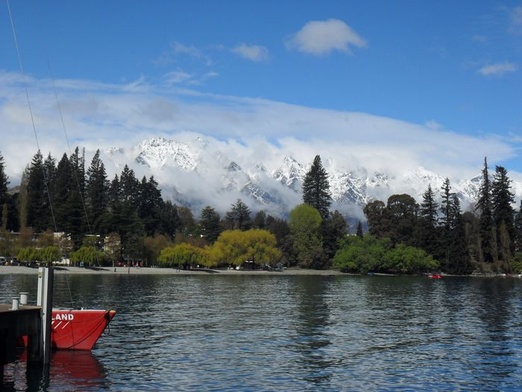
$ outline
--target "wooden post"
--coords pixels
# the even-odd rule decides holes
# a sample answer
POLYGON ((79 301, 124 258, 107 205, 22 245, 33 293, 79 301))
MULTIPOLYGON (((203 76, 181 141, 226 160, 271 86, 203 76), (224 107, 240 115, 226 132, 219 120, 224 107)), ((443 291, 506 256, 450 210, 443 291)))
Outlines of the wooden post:
POLYGON ((37 305, 41 306, 42 312, 41 346, 41 356, 43 365, 47 365, 50 363, 51 349, 51 330, 52 314, 53 298, 54 272, 52 267, 39 267, 38 280, 37 305))

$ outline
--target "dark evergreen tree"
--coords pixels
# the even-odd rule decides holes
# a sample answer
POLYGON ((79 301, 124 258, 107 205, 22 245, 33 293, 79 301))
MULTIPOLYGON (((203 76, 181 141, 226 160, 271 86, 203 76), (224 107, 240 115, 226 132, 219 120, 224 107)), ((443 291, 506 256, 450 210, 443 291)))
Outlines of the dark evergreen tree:
POLYGON ((55 213, 56 225, 56 230, 70 235, 73 241, 75 248, 79 248, 82 244, 83 238, 85 234, 85 217, 81 192, 78 188, 80 181, 76 178, 79 174, 73 164, 78 164, 76 159, 70 160, 65 153, 56 167, 52 189, 53 197, 52 202, 55 213))
POLYGON ((193 237, 197 232, 197 225, 192 212, 189 208, 184 206, 179 206, 181 207, 177 207, 177 211, 179 219, 179 225, 177 231, 187 237, 193 237))
POLYGON ((5 230, 7 230, 9 218, 9 213, 10 209, 9 206, 10 198, 8 192, 8 188, 9 182, 8 177, 5 172, 5 165, 3 157, 0 152, 0 197, 1 219, 1 227, 5 230))
POLYGON ((515 216, 514 225, 514 232, 515 230, 514 237, 514 243, 515 251, 518 252, 522 252, 522 200, 521 200, 519 209, 515 216))
POLYGON ((126 164, 120 177, 116 175, 112 181, 109 188, 109 203, 107 211, 102 217, 100 227, 103 234, 116 233, 120 236, 123 252, 123 256, 129 261, 140 257, 140 254, 143 250, 142 241, 138 241, 139 238, 145 236, 145 230, 144 223, 138 214, 138 209, 140 194, 140 184, 133 172, 126 164))
POLYGON ((441 261, 443 269, 448 269, 450 262, 451 245, 453 241, 453 237, 454 213, 453 197, 455 196, 451 189, 450 180, 446 178, 441 189, 442 191, 442 199, 440 207, 441 217, 440 221, 441 227, 440 250, 434 255, 441 261))
POLYGON ((480 268, 481 252, 479 225, 479 218, 473 211, 467 211, 462 214, 461 219, 463 223, 465 232, 466 246, 470 263, 480 268))
POLYGON ((85 158, 83 149, 80 156, 80 149, 76 146, 74 153, 70 157, 70 161, 72 174, 74 182, 74 188, 71 188, 78 192, 81 199, 85 198, 84 197, 85 187, 85 158))
POLYGON ((428 253, 436 257, 440 246, 438 224, 438 204, 435 199, 435 195, 430 184, 427 190, 423 195, 423 199, 419 209, 419 221, 417 237, 418 237, 418 246, 424 249, 428 253))
POLYGON ((271 232, 275 236, 277 241, 278 247, 284 251, 284 244, 287 240, 290 233, 290 229, 287 221, 283 219, 279 218, 275 218, 269 214, 266 219, 266 229, 271 232))
POLYGON ((201 212, 200 216, 199 225, 201 234, 209 244, 213 244, 217 239, 222 230, 221 219, 219 215, 215 210, 215 209, 207 205, 201 212))
POLYGON ((121 202, 126 203, 130 206, 137 208, 139 197, 139 181, 136 179, 134 171, 127 166, 129 165, 125 165, 123 170, 120 176, 119 185, 119 198, 121 202))
POLYGON ((324 221, 329 218, 329 209, 332 202, 327 172, 322 165, 320 156, 318 154, 314 159, 314 160, 310 169, 306 174, 302 186, 303 198, 303 202, 308 204, 317 209, 320 213, 324 221))
POLYGON ((56 230, 55 212, 54 195, 54 183, 56 178, 56 174, 57 166, 55 158, 49 153, 43 164, 44 165, 45 193, 47 201, 47 205, 46 208, 50 211, 47 228, 56 230))
POLYGON ((465 224, 461 212, 460 202, 456 194, 452 193, 451 195, 449 217, 449 237, 446 244, 447 248, 447 259, 445 263, 446 272, 453 274, 468 274, 472 272, 473 268, 467 247, 467 240, 465 224))
POLYGON ((108 205, 110 211, 114 204, 119 203, 121 202, 120 195, 121 195, 120 184, 120 180, 117 174, 115 176, 111 182, 110 182, 108 195, 109 197, 109 201, 108 205))
POLYGON ((452 204, 453 193, 451 191, 450 179, 446 178, 441 189, 442 191, 442 199, 440 207, 441 211, 441 218, 440 222, 445 231, 449 231, 451 226, 452 204))
POLYGON ((363 226, 362 227, 362 222, 359 220, 357 225, 356 234, 357 237, 362 238, 364 237, 363 226))
POLYGON ((485 157, 482 172, 482 182, 479 191, 479 196, 475 208, 479 214, 479 225, 480 247, 480 251, 481 257, 480 261, 488 263, 493 263, 496 259, 496 248, 494 245, 496 242, 495 231, 493 217, 491 195, 491 182, 489 176, 487 161, 485 157))
POLYGON ((144 225, 145 231, 148 236, 152 236, 157 230, 159 226, 161 218, 161 210, 164 204, 163 200, 161 196, 161 192, 158 188, 158 183, 155 181, 153 176, 151 176, 148 181, 144 176, 139 187, 138 198, 138 214, 144 225))
POLYGON ((71 164, 66 154, 64 154, 58 163, 54 177, 53 186, 53 201, 56 220, 57 231, 68 231, 69 225, 68 219, 73 207, 68 204, 68 200, 74 188, 74 179, 71 164))
POLYGON ((502 263, 504 264, 504 270, 508 269, 514 252, 515 246, 514 242, 515 234, 515 229, 514 220, 515 212, 513 206, 515 201, 513 192, 511 190, 511 180, 508 178, 506 169, 501 166, 496 166, 495 174, 493 179, 491 191, 492 196, 493 220, 496 229, 497 245, 497 251, 502 263))
POLYGON ((388 237, 390 239, 392 230, 390 216, 389 212, 386 207, 385 203, 379 200, 375 200, 370 202, 364 207, 363 211, 366 217, 370 234, 378 238, 383 238, 388 237))
POLYGON ((226 229, 233 229, 246 230, 250 229, 252 225, 251 216, 251 212, 248 206, 240 199, 238 199, 235 204, 232 205, 232 209, 226 213, 224 224, 226 229))
POLYGON ((252 227, 256 229, 265 229, 266 227, 266 221, 267 215, 265 211, 261 210, 255 214, 252 224, 252 227))
POLYGON ((0 152, 0 205, 2 205, 6 203, 8 198, 8 188, 9 182, 8 177, 5 172, 5 167, 4 158, 0 152))
POLYGON ((26 223, 28 227, 32 227, 35 232, 44 232, 48 227, 52 227, 52 215, 47 182, 48 174, 44 165, 42 155, 39 150, 33 158, 30 166, 27 172, 27 179, 26 190, 27 194, 26 211, 26 223))
POLYGON ((128 203, 123 203, 116 201, 111 203, 109 212, 104 215, 101 222, 101 227, 104 234, 111 233, 117 233, 121 240, 122 255, 126 261, 135 260, 140 257, 140 249, 142 249, 140 243, 136 243, 137 239, 145 235, 143 223, 139 217, 135 208, 128 203))
POLYGON ((388 199, 386 208, 390 218, 391 227, 390 238, 393 244, 402 244, 410 246, 415 246, 414 233, 417 225, 418 205, 412 196, 405 194, 397 194, 389 197, 388 199))
POLYGON ((179 228, 181 224, 180 219, 177 208, 170 200, 164 202, 160 215, 160 233, 164 234, 170 238, 170 239, 174 239, 179 228))
MULTIPOLYGON (((325 262, 328 263, 333 259, 339 247, 340 241, 346 237, 347 233, 347 222, 339 211, 335 210, 332 214, 331 212, 329 219, 322 221, 322 228, 321 226, 323 241, 323 246, 325 258, 325 262)), ((321 267, 324 268, 328 267, 328 264, 321 267)))
POLYGON ((86 176, 86 206, 88 219, 88 223, 94 233, 98 233, 100 229, 101 219, 104 214, 107 210, 109 202, 109 184, 105 167, 100 157, 100 151, 97 150, 92 160, 86 176))

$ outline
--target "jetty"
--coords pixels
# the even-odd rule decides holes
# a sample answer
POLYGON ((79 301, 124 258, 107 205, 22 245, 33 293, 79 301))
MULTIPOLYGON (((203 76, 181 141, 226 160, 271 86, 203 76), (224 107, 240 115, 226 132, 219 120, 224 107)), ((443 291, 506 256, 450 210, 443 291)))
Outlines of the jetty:
POLYGON ((17 348, 22 338, 27 336, 27 366, 35 365, 44 366, 49 364, 51 348, 50 342, 52 306, 53 272, 51 268, 40 267, 38 278, 38 295, 37 306, 27 305, 28 292, 21 292, 19 298, 13 297, 12 304, 0 304, 0 383, 3 379, 4 365, 17 360, 17 348))

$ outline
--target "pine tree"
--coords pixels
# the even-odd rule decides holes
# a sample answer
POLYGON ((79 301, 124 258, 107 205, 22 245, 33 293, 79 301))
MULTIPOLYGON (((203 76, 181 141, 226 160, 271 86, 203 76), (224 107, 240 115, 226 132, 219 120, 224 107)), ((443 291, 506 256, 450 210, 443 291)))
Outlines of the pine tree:
POLYGON ((106 169, 100 158, 100 151, 97 150, 87 171, 86 186, 86 206, 89 224, 92 228, 94 232, 99 232, 101 221, 103 214, 107 211, 109 200, 109 183, 107 179, 106 169))
POLYGON ((440 248, 435 256, 439 258, 442 262, 443 268, 447 270, 451 269, 450 265, 451 261, 451 248, 453 240, 453 227, 454 209, 453 198, 455 195, 451 190, 450 179, 446 178, 441 189, 442 190, 440 210, 441 214, 440 222, 441 230, 440 248))
POLYGON ((81 198, 84 199, 85 183, 85 158, 84 154, 86 153, 82 149, 82 155, 80 155, 80 151, 78 147, 76 147, 74 153, 70 157, 70 161, 73 179, 74 179, 74 189, 79 192, 81 198))
POLYGON ((251 212, 249 208, 242 200, 238 199, 236 203, 232 205, 232 209, 226 213, 225 220, 225 228, 233 230, 233 229, 246 230, 250 229, 252 224, 250 216, 251 212))
POLYGON ((127 166, 129 165, 125 165, 123 170, 120 176, 119 185, 119 195, 120 201, 129 205, 135 208, 137 207, 138 200, 139 196, 139 181, 136 179, 134 171, 127 166))
POLYGON ((0 197, 1 219, 1 226, 5 231, 8 227, 9 209, 9 204, 10 198, 8 192, 8 188, 9 182, 8 177, 5 172, 5 166, 3 157, 0 152, 0 197))
POLYGON ((166 235, 171 239, 174 239, 177 231, 180 226, 180 218, 177 207, 169 200, 166 200, 160 212, 160 225, 159 232, 166 235))
POLYGON ((265 229, 266 227, 266 223, 267 215, 265 211, 261 210, 255 214, 252 224, 252 227, 256 229, 265 229))
POLYGON ((501 166, 496 166, 495 174, 493 179, 491 192, 492 194, 493 220, 498 231, 503 223, 508 236, 512 239, 514 236, 514 210, 513 205, 515 201, 514 194, 511 190, 511 180, 508 178, 506 169, 501 166))
POLYGON ((77 177, 79 174, 75 165, 77 165, 77 159, 70 159, 64 153, 54 172, 51 190, 53 195, 52 201, 56 222, 56 230, 70 235, 76 249, 81 246, 85 232, 85 215, 83 206, 82 193, 78 187, 80 183, 77 177))
POLYGON ((213 244, 217 239, 222 230, 219 214, 215 210, 215 209, 207 205, 202 211, 200 217, 199 223, 201 234, 209 244, 213 244))
POLYGON ((461 211, 460 202, 456 194, 452 192, 449 202, 449 230, 445 245, 447 249, 446 271, 453 274, 468 274, 472 272, 472 266, 467 247, 467 242, 465 225, 461 211))
POLYGON ((156 231, 160 222, 160 214, 164 203, 161 196, 161 192, 158 188, 158 183, 155 181, 153 176, 151 176, 148 181, 144 176, 139 186, 138 199, 138 215, 143 222, 146 233, 148 236, 152 236, 156 231))
POLYGON ((514 225, 514 231, 515 229, 514 237, 514 241, 513 241, 516 253, 517 252, 521 252, 522 250, 522 200, 521 200, 519 209, 515 216, 514 225))
POLYGON ((49 172, 44 165, 42 154, 38 151, 33 158, 30 166, 27 172, 27 186, 26 184, 27 197, 26 222, 28 227, 32 227, 35 232, 44 232, 50 225, 52 213, 50 202, 50 198, 47 179, 50 177, 49 172))
POLYGON ((339 211, 335 210, 330 216, 329 219, 322 221, 322 227, 323 247, 326 261, 333 259, 339 247, 339 244, 342 239, 346 237, 347 231, 347 222, 339 211))
POLYGON ((329 209, 332 200, 331 197, 328 179, 328 174, 322 165, 320 156, 318 154, 314 159, 312 166, 305 176, 302 187, 303 197, 303 202, 308 204, 317 209, 320 213, 323 220, 329 219, 329 209))
POLYGON ((479 225, 480 245, 482 260, 487 263, 492 263, 495 261, 496 249, 494 245, 496 241, 493 218, 491 195, 491 183, 488 171, 487 158, 485 158, 482 173, 482 182, 479 191, 479 197, 475 207, 479 214, 479 225))
POLYGON ((423 200, 419 209, 419 222, 418 235, 419 241, 418 246, 422 247, 427 252, 432 255, 436 255, 440 246, 438 235, 438 204, 435 200, 435 195, 430 184, 423 196, 423 200))

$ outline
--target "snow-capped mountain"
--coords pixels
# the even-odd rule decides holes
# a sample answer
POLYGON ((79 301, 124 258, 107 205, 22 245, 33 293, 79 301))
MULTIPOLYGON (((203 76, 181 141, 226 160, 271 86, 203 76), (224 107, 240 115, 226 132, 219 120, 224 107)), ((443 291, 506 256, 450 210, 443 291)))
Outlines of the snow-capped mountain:
MULTIPOLYGON (((235 143, 223 142, 210 138, 185 136, 182 140, 159 138, 148 139, 129 149, 110 148, 105 151, 104 161, 109 168, 112 163, 115 174, 126 164, 135 171, 137 176, 153 176, 159 184, 164 198, 189 207, 196 213, 206 206, 211 206, 221 213, 228 211, 233 203, 240 199, 254 211, 263 210, 273 215, 284 216, 294 207, 302 202, 301 185, 313 159, 305 159, 300 156, 283 155, 280 150, 263 147, 258 150, 235 143)), ((363 218, 362 209, 367 202, 376 199, 384 201, 392 194, 407 193, 420 202, 429 185, 435 193, 439 193, 446 176, 418 167, 399 173, 383 170, 372 172, 363 167, 345 168, 346 163, 333 160, 326 156, 321 156, 322 163, 328 174, 333 203, 332 207, 353 218, 363 218)), ((451 181, 452 192, 457 192, 464 210, 475 203, 480 185, 480 172, 477 177, 470 179, 459 179, 451 181)), ((522 183, 513 183, 513 189, 519 199, 522 194, 522 183)))

